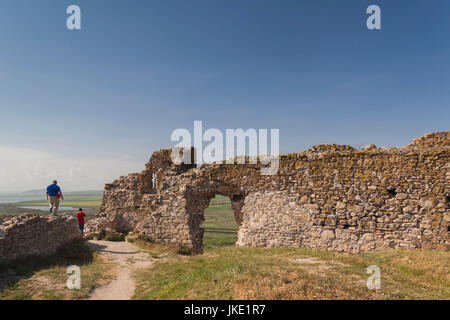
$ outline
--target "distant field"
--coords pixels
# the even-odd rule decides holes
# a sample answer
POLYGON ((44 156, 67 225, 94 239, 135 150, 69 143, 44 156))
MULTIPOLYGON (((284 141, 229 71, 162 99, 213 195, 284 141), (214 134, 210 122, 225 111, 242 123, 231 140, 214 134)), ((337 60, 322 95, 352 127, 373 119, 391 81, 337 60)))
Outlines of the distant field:
MULTIPOLYGON (((68 196, 64 198, 66 199, 60 201, 60 205, 64 206, 75 207, 82 207, 99 208, 102 200, 102 196, 68 196)), ((43 200, 25 201, 14 204, 17 206, 47 206, 49 201, 43 200)))
MULTIPOLYGON (((88 217, 92 217, 99 210, 103 196, 97 195, 78 196, 67 195, 64 201, 60 201, 60 206, 67 207, 72 207, 76 209, 82 207, 88 217)), ((31 213, 43 215, 47 215, 49 211, 38 210, 36 209, 20 208, 26 206, 37 206, 48 207, 48 201, 44 199, 40 200, 24 201, 16 203, 0 203, 0 215, 18 215, 26 213, 31 213)), ((60 210, 60 212, 73 213, 75 211, 70 211, 60 210)))

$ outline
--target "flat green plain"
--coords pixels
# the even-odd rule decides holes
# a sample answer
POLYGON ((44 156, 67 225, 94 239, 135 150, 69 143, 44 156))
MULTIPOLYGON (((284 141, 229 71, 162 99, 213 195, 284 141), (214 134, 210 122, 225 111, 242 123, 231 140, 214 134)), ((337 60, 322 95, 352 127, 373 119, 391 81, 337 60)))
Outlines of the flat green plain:
MULTIPOLYGON (((102 196, 68 196, 64 198, 66 199, 60 201, 60 205, 63 206, 76 207, 80 207, 99 208, 102 200, 102 196)), ((17 206, 47 206, 49 202, 44 199, 42 200, 25 201, 14 204, 17 206)))

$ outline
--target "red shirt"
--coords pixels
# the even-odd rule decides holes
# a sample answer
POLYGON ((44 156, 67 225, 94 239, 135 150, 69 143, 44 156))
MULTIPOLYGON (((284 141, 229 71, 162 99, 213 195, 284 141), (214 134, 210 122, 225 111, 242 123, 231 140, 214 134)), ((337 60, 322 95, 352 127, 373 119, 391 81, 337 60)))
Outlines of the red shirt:
POLYGON ((79 223, 85 223, 84 217, 85 219, 85 213, 83 211, 79 211, 76 215, 77 221, 79 223))

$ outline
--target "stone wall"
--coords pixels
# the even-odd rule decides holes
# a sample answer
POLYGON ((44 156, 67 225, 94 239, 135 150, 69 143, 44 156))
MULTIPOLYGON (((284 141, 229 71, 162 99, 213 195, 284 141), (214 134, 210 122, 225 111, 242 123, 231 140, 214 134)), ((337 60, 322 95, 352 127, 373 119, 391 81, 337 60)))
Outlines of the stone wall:
POLYGON ((191 248, 195 252, 201 252, 203 232, 199 225, 204 221, 203 213, 212 198, 218 194, 230 197, 239 228, 237 246, 281 246, 318 248, 350 253, 389 248, 449 248, 450 203, 450 132, 430 133, 403 148, 378 148, 372 145, 359 150, 343 145, 318 145, 304 152, 280 156, 280 171, 274 176, 261 175, 262 164, 250 165, 207 164, 195 169, 187 165, 176 166, 170 160, 171 150, 162 150, 154 153, 143 172, 123 177, 106 186, 102 206, 98 217, 91 223, 96 231, 105 226, 121 231, 134 231, 150 241, 159 242, 179 243, 191 248))
POLYGON ((73 217, 65 215, 42 216, 33 214, 25 214, 20 216, 0 216, 0 262, 8 262, 20 258, 30 256, 43 256, 50 255, 56 252, 58 248, 72 241, 81 237, 80 233, 77 227, 76 221, 73 217))

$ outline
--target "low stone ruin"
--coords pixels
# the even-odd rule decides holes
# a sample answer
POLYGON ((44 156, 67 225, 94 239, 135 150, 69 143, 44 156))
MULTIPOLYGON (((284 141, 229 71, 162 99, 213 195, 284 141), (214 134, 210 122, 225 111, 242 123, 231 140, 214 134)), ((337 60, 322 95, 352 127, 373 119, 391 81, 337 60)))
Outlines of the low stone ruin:
POLYGON ((18 216, 0 216, 0 263, 3 263, 30 256, 45 256, 53 254, 61 247, 81 237, 80 233, 77 227, 76 221, 73 217, 63 214, 46 216, 42 216, 34 214, 25 214, 18 216))

